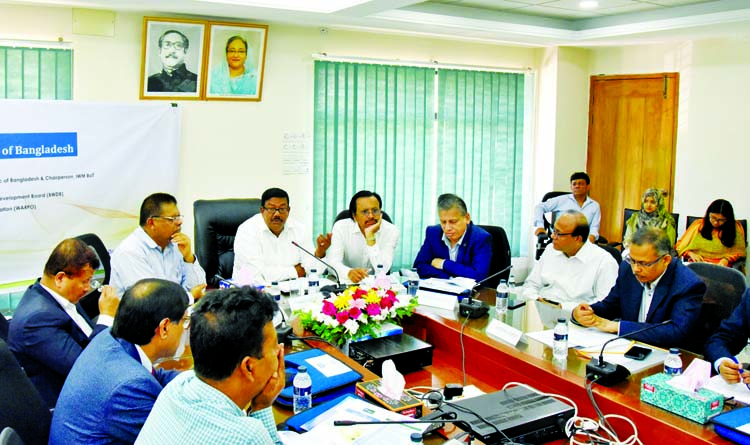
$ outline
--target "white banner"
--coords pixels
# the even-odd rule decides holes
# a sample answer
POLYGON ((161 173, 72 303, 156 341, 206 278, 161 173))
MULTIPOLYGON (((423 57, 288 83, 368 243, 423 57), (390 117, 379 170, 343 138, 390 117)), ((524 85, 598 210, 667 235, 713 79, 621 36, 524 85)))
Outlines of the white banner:
POLYGON ((49 253, 61 239, 91 232, 99 235, 109 249, 114 248, 138 223, 138 213, 141 202, 149 194, 159 191, 174 193, 177 186, 180 121, 179 109, 167 103, 153 104, 112 104, 59 101, 4 100, 0 104, 0 284, 30 279, 40 276, 49 253))

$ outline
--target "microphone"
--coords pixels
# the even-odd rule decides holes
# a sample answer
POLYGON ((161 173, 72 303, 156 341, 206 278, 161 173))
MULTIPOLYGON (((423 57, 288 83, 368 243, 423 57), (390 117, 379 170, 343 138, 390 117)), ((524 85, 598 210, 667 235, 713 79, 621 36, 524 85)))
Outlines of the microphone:
POLYGON ((478 282, 469 290, 469 295, 467 301, 462 300, 459 304, 459 313, 463 316, 465 316, 471 319, 483 317, 489 311, 489 307, 485 302, 473 299, 473 296, 477 287, 478 287, 483 283, 511 269, 514 266, 510 265, 509 266, 494 274, 493 274, 478 282))
MULTIPOLYGON (((472 432, 469 420, 457 419, 456 412, 435 412, 420 419, 410 420, 393 420, 371 421, 345 420, 334 420, 334 426, 348 426, 368 424, 411 424, 424 423, 437 425, 429 428, 421 434, 423 436, 441 427, 448 422, 452 423, 465 431, 472 432)), ((472 438, 475 436, 469 433, 472 438)))
POLYGON ((321 293, 326 292, 335 294, 343 292, 347 289, 348 285, 342 285, 337 272, 336 269, 301 246, 295 241, 290 241, 293 245, 327 267, 328 270, 332 272, 335 277, 336 281, 336 285, 330 285, 324 286, 320 288, 321 293))
POLYGON ((612 364, 604 361, 603 355, 605 349, 608 344, 618 339, 624 338, 628 338, 634 335, 654 328, 663 326, 672 323, 672 319, 646 327, 614 338, 607 341, 603 344, 597 363, 593 358, 586 366, 586 379, 594 381, 603 386, 612 386, 628 378, 631 372, 625 367, 619 364, 612 364))

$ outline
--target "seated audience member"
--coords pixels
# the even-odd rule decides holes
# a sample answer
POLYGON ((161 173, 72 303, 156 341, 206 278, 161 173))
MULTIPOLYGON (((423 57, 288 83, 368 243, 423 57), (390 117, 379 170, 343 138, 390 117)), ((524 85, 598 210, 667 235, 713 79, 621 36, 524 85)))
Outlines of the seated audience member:
POLYGON ((539 297, 562 304, 564 309, 571 310, 579 303, 593 303, 607 296, 617 277, 618 265, 612 256, 606 251, 588 241, 589 227, 585 217, 580 211, 564 211, 556 220, 552 237, 552 246, 547 248, 526 279, 522 292, 525 297, 535 299, 539 297))
POLYGON ((188 299, 182 287, 174 282, 158 279, 145 279, 139 281, 125 292, 118 308, 111 331, 105 331, 98 335, 81 354, 71 370, 59 396, 51 424, 50 444, 74 444, 133 443, 163 387, 176 376, 179 372, 154 369, 153 364, 158 360, 182 354, 177 351, 182 342, 185 323, 189 321, 186 314, 188 299))
MULTIPOLYGON (((385 271, 390 270, 398 243, 400 234, 399 230, 392 224, 382 218, 382 199, 378 194, 367 190, 363 190, 356 193, 351 199, 349 205, 349 217, 335 223, 332 230, 331 242, 326 259, 336 270, 340 277, 347 277, 354 283, 358 283, 376 269, 377 265, 383 265, 385 271)), ((327 235, 319 235, 318 243, 324 242, 327 235)))
POLYGON ((430 226, 426 229, 425 240, 414 262, 414 266, 418 271, 420 278, 436 277, 441 278, 448 278, 456 276, 469 278, 479 281, 487 277, 489 270, 492 254, 492 237, 487 231, 473 224, 464 201, 459 197, 453 194, 444 194, 439 196, 437 206, 440 225, 430 226))
POLYGON ((137 281, 144 278, 157 278, 169 280, 179 284, 189 291, 194 299, 201 298, 206 286, 206 278, 205 273, 193 252, 190 238, 181 231, 183 220, 174 197, 165 193, 154 193, 145 199, 140 207, 139 227, 120 243, 111 257, 112 283, 120 295, 137 281))
MULTIPOLYGON (((306 268, 315 267, 324 267, 308 255, 292 244, 293 241, 310 251, 310 232, 306 231, 300 223, 289 217, 291 209, 287 192, 279 188, 271 188, 264 191, 261 197, 260 213, 253 216, 239 226, 234 243, 235 256, 233 274, 235 280, 246 274, 258 281, 271 282, 306 276, 306 268)), ((325 250, 318 250, 316 256, 321 257, 325 254, 325 250)))
POLYGON ((626 229, 623 238, 623 246, 626 250, 630 243, 630 239, 637 230, 643 227, 654 227, 663 230, 667 235, 672 245, 674 245, 676 238, 676 224, 671 214, 667 211, 662 189, 650 188, 644 192, 642 197, 640 211, 632 214, 626 223, 626 229))
POLYGON ((534 219, 535 235, 539 235, 545 232, 544 225, 544 213, 551 213, 555 214, 567 210, 574 210, 582 212, 585 215, 590 227, 589 239, 593 244, 598 239, 601 216, 601 211, 599 203, 590 198, 588 195, 590 187, 590 177, 584 172, 576 172, 571 175, 570 180, 571 194, 562 195, 537 204, 534 210, 534 219))
POLYGON ((157 444, 174 443, 184 445, 220 444, 225 445, 239 444, 282 445, 277 433, 271 405, 285 385, 284 346, 278 343, 272 319, 277 306, 273 299, 246 285, 240 288, 222 289, 209 292, 195 307, 191 316, 190 343, 194 361, 194 371, 186 371, 172 381, 161 393, 137 439, 135 444, 157 444))
POLYGON ((583 302, 573 310, 573 321, 585 326, 620 335, 624 335, 671 319, 670 323, 633 335, 633 339, 661 347, 680 347, 698 319, 706 286, 696 274, 670 255, 671 247, 667 234, 655 228, 642 228, 633 235, 629 252, 620 267, 616 283, 606 298, 591 305, 583 302))
POLYGON ((691 224, 676 245, 678 255, 692 262, 706 262, 731 267, 737 261, 746 257, 745 235, 740 223, 735 220, 734 212, 731 204, 727 200, 719 199, 711 203, 707 210, 703 219, 697 220, 691 224))
POLYGON ((722 377, 726 381, 733 384, 741 381, 746 384, 750 384, 750 372, 743 371, 741 365, 735 356, 741 352, 748 344, 748 339, 750 335, 750 289, 746 289, 739 305, 727 319, 723 320, 720 326, 706 343, 704 350, 704 356, 706 360, 713 364, 714 368, 722 377))
POLYGON ((9 347, 50 408, 54 407, 63 384, 75 361, 92 338, 111 324, 119 301, 115 289, 109 286, 103 286, 99 300, 100 315, 96 327, 77 303, 90 289, 90 281, 100 262, 94 250, 81 240, 72 238, 63 240, 55 247, 45 265, 42 277, 25 292, 15 312, 9 331, 9 347))

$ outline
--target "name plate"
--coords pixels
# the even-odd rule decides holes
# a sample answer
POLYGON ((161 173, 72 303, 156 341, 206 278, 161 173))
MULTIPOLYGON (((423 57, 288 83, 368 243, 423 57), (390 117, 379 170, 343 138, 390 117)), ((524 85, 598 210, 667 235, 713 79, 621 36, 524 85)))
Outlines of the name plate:
POLYGON ((486 333, 490 336, 513 346, 517 345, 523 335, 523 332, 513 327, 493 318, 486 329, 486 333))
POLYGON ((435 307, 447 310, 454 310, 458 301, 456 296, 442 293, 428 291, 420 288, 417 293, 418 304, 435 307))

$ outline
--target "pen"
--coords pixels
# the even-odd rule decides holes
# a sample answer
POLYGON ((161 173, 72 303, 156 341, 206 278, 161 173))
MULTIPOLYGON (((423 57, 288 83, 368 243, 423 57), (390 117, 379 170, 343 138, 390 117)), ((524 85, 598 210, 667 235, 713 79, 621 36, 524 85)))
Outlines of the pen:
MULTIPOLYGON (((739 364, 739 373, 741 382, 743 382, 744 381, 743 376, 744 372, 743 365, 738 361, 736 357, 732 356, 731 358, 738 366, 739 364)), ((750 389, 750 384, 745 384, 748 389, 750 389)))

